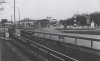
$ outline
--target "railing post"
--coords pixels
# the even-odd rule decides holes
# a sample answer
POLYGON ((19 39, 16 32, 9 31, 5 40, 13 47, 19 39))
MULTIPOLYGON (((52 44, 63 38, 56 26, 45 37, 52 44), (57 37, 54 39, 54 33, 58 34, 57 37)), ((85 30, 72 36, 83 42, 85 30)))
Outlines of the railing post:
POLYGON ((50 35, 50 40, 51 38, 51 33, 50 35))
POLYGON ((39 34, 38 32, 38 36, 39 38, 39 34))
POLYGON ((45 32, 44 34, 44 40, 45 38, 45 32))
POLYGON ((91 49, 93 46, 93 40, 91 40, 91 49))
POLYGON ((75 45, 77 45, 77 38, 75 36, 75 45))

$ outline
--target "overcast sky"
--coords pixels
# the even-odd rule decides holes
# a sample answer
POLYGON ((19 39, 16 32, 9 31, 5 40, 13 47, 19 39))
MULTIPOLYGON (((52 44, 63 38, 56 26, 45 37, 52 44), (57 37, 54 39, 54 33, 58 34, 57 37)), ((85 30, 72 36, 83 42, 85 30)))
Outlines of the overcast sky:
MULTIPOLYGON (((16 0, 16 20, 18 20, 18 15, 19 17, 18 10, 18 6, 20 9, 21 19, 25 18, 38 19, 42 19, 47 17, 51 17, 55 19, 65 19, 71 17, 75 14, 90 13, 96 12, 96 11, 100 12, 100 1, 98 0, 16 0)), ((7 18, 10 22, 11 16, 12 15, 13 17, 13 6, 14 8, 13 3, 14 0, 6 0, 7 2, 7 4, 4 4, 5 10, 4 8, 4 12, 3 10, 0 15, 0 19, 5 18, 7 18)))

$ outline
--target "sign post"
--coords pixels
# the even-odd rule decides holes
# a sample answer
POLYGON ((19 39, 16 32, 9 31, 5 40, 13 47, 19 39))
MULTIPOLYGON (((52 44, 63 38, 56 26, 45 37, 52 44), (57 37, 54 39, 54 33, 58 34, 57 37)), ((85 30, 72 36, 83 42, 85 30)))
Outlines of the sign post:
POLYGON ((3 35, 4 33, 4 38, 6 36, 5 29, 5 24, 7 21, 7 19, 3 19, 1 20, 4 30, 3 35))

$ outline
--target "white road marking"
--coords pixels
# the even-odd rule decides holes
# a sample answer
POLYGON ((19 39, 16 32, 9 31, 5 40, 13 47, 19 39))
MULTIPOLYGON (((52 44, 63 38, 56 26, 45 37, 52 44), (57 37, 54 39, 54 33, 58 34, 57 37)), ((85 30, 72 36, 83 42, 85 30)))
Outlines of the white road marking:
POLYGON ((25 38, 22 38, 29 41, 33 43, 43 47, 56 53, 66 57, 73 60, 78 61, 80 60, 78 60, 66 55, 56 51, 47 47, 37 43, 25 38))
POLYGON ((50 53, 47 51, 36 46, 32 44, 31 45, 35 47, 36 47, 40 50, 46 53, 48 53, 54 57, 59 59, 63 61, 65 61, 63 59, 51 53, 50 53))
POLYGON ((22 40, 24 39, 18 38, 25 42, 28 42, 24 40, 22 40))
POLYGON ((45 52, 46 53, 47 53, 49 52, 43 49, 39 48, 38 49, 45 52))
MULTIPOLYGON (((52 49, 51 49, 42 45, 27 39, 26 40, 27 40, 35 44, 36 44, 45 48, 66 57, 76 61, 80 61, 71 57, 61 53, 63 54, 52 49)), ((25 39, 25 38, 24 38, 25 39)))
POLYGON ((63 61, 65 61, 65 60, 51 53, 49 54, 53 56, 54 56, 54 57, 59 59, 63 61))
POLYGON ((44 53, 49 53, 47 51, 36 46, 32 44, 31 43, 32 46, 38 48, 40 50, 46 52, 44 53))

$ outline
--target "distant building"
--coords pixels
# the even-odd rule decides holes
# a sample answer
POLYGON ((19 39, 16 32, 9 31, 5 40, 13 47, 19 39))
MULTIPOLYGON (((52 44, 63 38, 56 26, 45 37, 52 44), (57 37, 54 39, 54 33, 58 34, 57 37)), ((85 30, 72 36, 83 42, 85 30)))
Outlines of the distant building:
POLYGON ((50 25, 50 21, 47 19, 40 19, 42 20, 38 20, 38 22, 40 25, 40 27, 49 27, 50 25))
POLYGON ((34 25, 35 21, 36 20, 22 20, 18 23, 21 25, 26 27, 30 26, 29 27, 34 25))
POLYGON ((93 20, 91 23, 91 27, 95 27, 95 24, 93 20))
POLYGON ((12 25, 14 23, 12 21, 8 21, 5 23, 7 27, 7 25, 12 25))
POLYGON ((17 22, 17 24, 20 24, 21 26, 30 27, 47 27, 49 22, 50 21, 46 19, 36 20, 28 19, 24 19, 22 20, 17 22))
MULTIPOLYGON (((12 25, 14 23, 11 21, 7 21, 6 23, 5 21, 5 26, 8 27, 12 25)), ((0 27, 4 26, 3 25, 1 21, 0 23, 0 27)))

